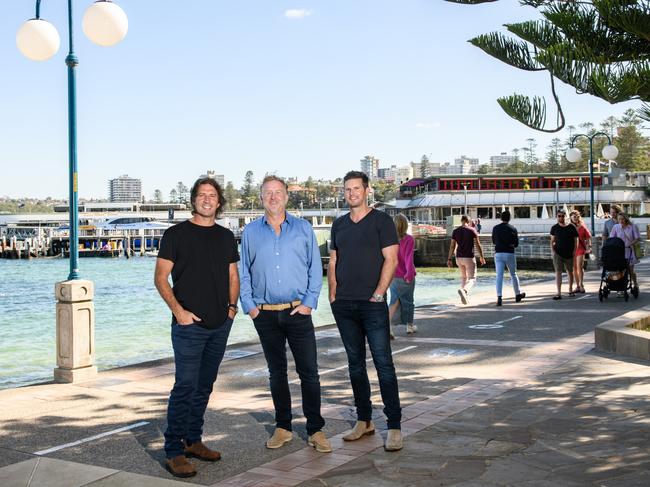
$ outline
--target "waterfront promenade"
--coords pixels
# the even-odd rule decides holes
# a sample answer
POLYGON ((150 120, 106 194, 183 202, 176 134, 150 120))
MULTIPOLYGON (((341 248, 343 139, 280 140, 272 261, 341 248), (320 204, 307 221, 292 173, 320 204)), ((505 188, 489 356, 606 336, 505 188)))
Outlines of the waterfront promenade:
POLYGON ((73 385, 47 384, 0 391, 0 486, 13 486, 168 486, 188 484, 211 486, 430 486, 434 485, 483 486, 650 486, 650 364, 593 351, 595 325, 650 304, 650 263, 643 262, 639 267, 641 298, 627 302, 616 296, 600 304, 595 293, 600 273, 586 274, 588 294, 553 302, 554 286, 551 282, 528 283, 524 290, 528 296, 521 304, 507 298, 502 308, 495 308, 493 291, 475 296, 467 308, 454 304, 417 308, 418 333, 407 337, 399 326, 393 348, 404 410, 405 447, 401 452, 385 453, 382 447, 385 427, 375 374, 370 365, 376 424, 381 434, 348 444, 340 436, 355 421, 343 347, 335 327, 320 328, 317 334, 327 436, 331 437, 334 453, 320 455, 307 446, 297 377, 291 373, 296 420, 294 441, 279 450, 266 450, 263 443, 273 429, 273 410, 268 390, 265 362, 258 344, 239 344, 230 350, 220 372, 206 418, 204 441, 223 452, 223 460, 214 464, 198 462, 199 475, 184 482, 173 479, 161 466, 167 395, 173 381, 173 364, 170 360, 102 372, 95 380, 73 385))

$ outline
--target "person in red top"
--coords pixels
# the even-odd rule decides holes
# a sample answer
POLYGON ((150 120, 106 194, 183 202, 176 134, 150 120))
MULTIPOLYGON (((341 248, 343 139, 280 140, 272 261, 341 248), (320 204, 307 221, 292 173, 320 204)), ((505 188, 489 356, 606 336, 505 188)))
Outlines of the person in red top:
POLYGON ((574 262, 575 293, 585 293, 584 282, 584 262, 585 256, 591 252, 591 233, 583 221, 580 213, 577 209, 570 212, 570 217, 571 223, 578 229, 578 246, 576 250, 574 262))
POLYGON ((470 226, 470 218, 466 215, 462 215, 461 220, 461 226, 457 227, 452 233, 452 237, 447 263, 448 267, 452 269, 452 257, 455 252, 456 262, 460 270, 461 278, 461 287, 457 290, 463 304, 469 304, 469 293, 476 280, 476 262, 474 252, 475 246, 478 251, 480 258, 480 264, 484 266, 485 262, 479 237, 475 229, 470 226))
MULTIPOLYGON (((414 253, 415 241, 413 237, 407 233, 409 223, 407 218, 402 214, 398 214, 393 219, 398 235, 399 240, 398 263, 394 276, 390 285, 390 294, 389 317, 391 321, 398 308, 400 308, 401 323, 406 324, 407 330, 407 334, 413 334, 418 328, 413 324, 414 318, 414 294, 416 270, 414 264, 414 253)), ((391 339, 395 338, 394 334, 391 326, 391 339)))

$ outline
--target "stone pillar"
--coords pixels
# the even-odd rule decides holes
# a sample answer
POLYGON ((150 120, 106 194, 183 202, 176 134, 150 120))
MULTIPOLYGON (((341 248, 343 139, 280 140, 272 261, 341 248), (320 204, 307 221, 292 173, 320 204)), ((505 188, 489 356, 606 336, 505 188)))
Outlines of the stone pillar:
POLYGON ((94 282, 86 280, 72 280, 56 283, 55 292, 57 301, 56 308, 57 367, 54 371, 54 381, 70 383, 89 379, 97 374, 97 369, 94 365, 94 332, 95 318, 94 305, 92 300, 94 296, 94 282))

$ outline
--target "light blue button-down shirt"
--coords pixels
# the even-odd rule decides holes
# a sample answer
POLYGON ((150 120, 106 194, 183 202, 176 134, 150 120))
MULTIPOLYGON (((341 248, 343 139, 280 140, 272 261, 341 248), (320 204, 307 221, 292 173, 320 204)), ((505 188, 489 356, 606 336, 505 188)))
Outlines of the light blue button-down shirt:
POLYGON ((246 225, 242 236, 240 268, 240 298, 243 310, 246 314, 257 305, 287 303, 298 300, 304 305, 313 309, 317 307, 318 299, 322 285, 323 269, 318 245, 312 226, 305 220, 286 213, 285 221, 281 224, 281 231, 278 236, 264 216, 246 225))

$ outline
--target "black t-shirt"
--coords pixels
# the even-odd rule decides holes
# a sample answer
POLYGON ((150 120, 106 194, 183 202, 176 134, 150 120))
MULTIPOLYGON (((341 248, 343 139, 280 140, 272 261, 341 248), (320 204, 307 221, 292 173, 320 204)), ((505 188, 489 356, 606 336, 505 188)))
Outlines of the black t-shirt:
POLYGON ((505 222, 503 222, 493 227, 492 234, 492 240, 495 247, 495 253, 514 253, 515 249, 518 245, 518 233, 515 227, 505 222))
POLYGON ((551 229, 550 234, 555 236, 555 245, 554 250, 561 258, 572 258, 575 248, 575 239, 579 236, 576 228, 572 223, 562 227, 560 224, 554 224, 551 229))
MULTIPOLYGON (((174 294, 181 306, 199 317, 203 321, 195 323, 205 328, 214 329, 223 324, 227 318, 229 299, 229 264, 240 261, 235 238, 231 231, 216 224, 209 227, 197 225, 188 220, 167 229, 164 233, 158 257, 174 262, 171 274, 174 294)), ((176 323, 175 316, 172 322, 176 323)))
POLYGON ((390 216, 383 212, 372 209, 358 224, 352 221, 349 214, 340 217, 333 223, 331 233, 331 249, 337 251, 336 270, 336 299, 349 300, 366 300, 370 299, 378 284, 384 260, 382 249, 390 246, 399 244, 396 228, 390 216))

